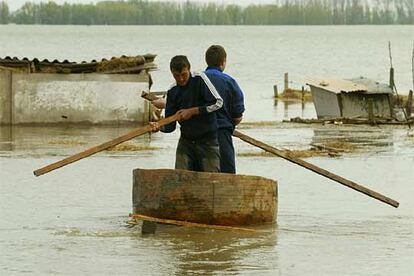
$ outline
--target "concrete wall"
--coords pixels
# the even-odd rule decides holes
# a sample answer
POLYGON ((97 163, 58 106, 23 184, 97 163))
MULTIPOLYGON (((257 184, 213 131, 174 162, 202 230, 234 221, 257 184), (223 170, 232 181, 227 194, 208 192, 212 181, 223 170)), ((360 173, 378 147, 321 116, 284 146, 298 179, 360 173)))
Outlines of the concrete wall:
POLYGON ((341 93, 342 103, 343 107, 342 111, 343 117, 350 118, 359 116, 369 118, 369 99, 372 99, 373 115, 376 117, 382 117, 391 118, 392 114, 388 97, 388 94, 369 94, 365 95, 358 93, 341 93))
POLYGON ((12 108, 11 99, 11 90, 12 74, 10 71, 6 71, 0 70, 0 124, 10 124, 11 120, 11 111, 12 113, 11 106, 12 108))
POLYGON ((144 72, 138 75, 100 74, 32 74, 18 73, 12 72, 11 77, 11 88, 6 86, 7 76, 0 73, 0 103, 6 105, 5 109, 0 112, 0 123, 7 124, 62 123, 81 123, 104 124, 133 123, 146 122, 148 118, 148 104, 140 96, 142 90, 149 91, 149 76, 144 72), (11 96, 7 96, 8 90, 11 96), (12 115, 7 116, 7 112, 12 115))
POLYGON ((369 114, 368 108, 369 104, 368 103, 369 99, 372 99, 373 105, 373 115, 376 117, 384 117, 389 118, 392 114, 388 94, 374 94, 350 93, 343 93, 337 94, 318 87, 311 86, 311 90, 316 111, 318 118, 335 118, 342 117, 346 118, 363 117, 368 118, 369 114))

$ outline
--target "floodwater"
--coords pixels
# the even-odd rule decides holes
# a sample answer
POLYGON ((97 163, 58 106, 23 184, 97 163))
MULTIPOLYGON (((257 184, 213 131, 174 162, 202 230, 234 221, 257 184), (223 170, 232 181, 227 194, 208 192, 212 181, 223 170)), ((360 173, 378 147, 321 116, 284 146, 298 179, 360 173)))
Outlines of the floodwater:
MULTIPOLYGON (((142 27, 0 26, 0 55, 86 60, 107 56, 148 52, 159 53, 160 70, 155 73, 156 88, 161 90, 170 80, 165 68, 171 55, 187 52, 196 67, 202 68, 202 52, 211 43, 224 44, 229 50, 229 72, 239 80, 246 94, 246 122, 272 121, 274 124, 241 125, 240 131, 279 148, 306 149, 313 143, 339 142, 356 146, 358 150, 337 158, 321 157, 308 158, 307 161, 382 193, 400 202, 400 207, 396 209, 279 158, 237 156, 237 166, 239 174, 258 175, 277 180, 279 184, 279 211, 277 225, 258 226, 259 234, 250 234, 168 226, 160 227, 155 235, 141 236, 139 226, 128 228, 125 223, 132 208, 132 169, 137 168, 172 168, 178 133, 146 135, 135 139, 129 143, 160 149, 143 151, 103 152, 39 177, 32 176, 34 170, 95 145, 126 133, 131 127, 91 127, 85 126, 35 127, 24 126, 0 127, 0 275, 38 274, 75 275, 81 274, 104 275, 181 275, 185 274, 272 275, 414 275, 414 138, 406 126, 391 127, 387 126, 310 125, 282 123, 283 119, 299 116, 309 118, 316 117, 313 104, 281 101, 275 102, 271 99, 273 85, 287 71, 298 78, 304 75, 328 73, 342 77, 353 77, 360 74, 386 82, 388 63, 387 40, 394 41, 394 65, 401 89, 409 90, 411 86, 409 62, 414 31, 413 26, 369 27, 142 27)), ((235 138, 236 152, 260 151, 235 138)))

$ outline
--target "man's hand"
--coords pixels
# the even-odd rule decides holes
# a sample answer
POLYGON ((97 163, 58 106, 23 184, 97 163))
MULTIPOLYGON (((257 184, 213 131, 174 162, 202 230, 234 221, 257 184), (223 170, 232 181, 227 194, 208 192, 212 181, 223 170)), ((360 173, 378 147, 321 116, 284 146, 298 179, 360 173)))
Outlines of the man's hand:
POLYGON ((238 125, 242 120, 242 117, 238 117, 240 118, 233 118, 233 121, 234 125, 238 125))
POLYGON ((151 132, 152 132, 154 133, 159 131, 161 127, 160 126, 157 122, 149 122, 149 124, 151 128, 151 132))
POLYGON ((164 98, 160 98, 155 100, 154 100, 151 102, 156 108, 161 109, 165 109, 166 103, 166 99, 164 98))
POLYGON ((198 107, 192 107, 194 108, 183 109, 179 110, 176 114, 180 115, 179 116, 179 121, 185 121, 190 119, 194 116, 199 114, 199 110, 198 107))

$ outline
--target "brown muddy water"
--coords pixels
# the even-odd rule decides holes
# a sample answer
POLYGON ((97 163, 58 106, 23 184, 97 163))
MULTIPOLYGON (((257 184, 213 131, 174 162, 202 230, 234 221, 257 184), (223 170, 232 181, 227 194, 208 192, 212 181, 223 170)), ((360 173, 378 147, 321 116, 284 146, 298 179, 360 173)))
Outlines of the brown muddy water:
MULTIPOLYGON (((414 163, 414 139, 408 136, 405 128, 292 124, 275 122, 271 124, 247 124, 249 128, 239 128, 245 133, 279 148, 294 149, 308 148, 311 143, 320 144, 338 141, 359 147, 362 151, 346 153, 337 158, 322 157, 308 158, 308 161, 383 193, 399 201, 401 205, 397 210, 279 158, 249 157, 237 156, 238 173, 268 177, 279 181, 279 211, 277 224, 257 227, 261 232, 253 235, 249 234, 170 226, 160 227, 155 235, 141 236, 139 226, 128 228, 126 223, 131 209, 132 169, 137 168, 173 168, 177 134, 157 134, 133 139, 123 151, 106 151, 39 177, 32 175, 33 170, 125 133, 131 128, 77 127, 0 127, 1 222, 0 231, 0 268, 3 275, 28 274, 181 275, 186 274, 275 275, 411 275, 414 271, 414 177, 412 172, 414 163)), ((234 140, 237 152, 261 152, 239 140, 234 140)))
POLYGON ((212 43, 224 44, 229 54, 228 72, 238 79, 246 95, 246 117, 240 131, 281 149, 304 150, 315 144, 331 145, 337 143, 359 149, 334 158, 325 156, 306 158, 307 161, 382 193, 400 202, 398 210, 279 158, 262 157, 259 150, 235 138, 236 153, 249 152, 251 156, 237 156, 238 173, 261 176, 277 180, 279 184, 279 208, 277 224, 258 227, 261 232, 254 235, 248 234, 169 226, 160 227, 156 235, 142 236, 139 227, 127 228, 128 215, 132 210, 132 169, 137 168, 172 168, 178 133, 137 137, 120 150, 103 152, 39 177, 33 175, 34 170, 125 133, 132 127, 98 127, 76 126, 46 127, 0 127, 0 275, 187 275, 414 275, 414 137, 407 135, 407 127, 312 125, 280 123, 283 119, 295 117, 316 118, 313 104, 272 100, 272 84, 283 81, 283 72, 290 72, 293 86, 300 86, 299 76, 328 74, 346 78, 362 75, 386 82, 388 78, 388 40, 392 41, 397 81, 401 90, 408 91, 412 83, 410 61, 414 26, 278 27, 240 27, 90 26, 10 26, 0 26, 0 55, 52 59, 89 60, 126 54, 133 55, 149 52, 159 54, 156 61, 161 69, 154 73, 155 90, 162 90, 169 85, 168 62, 172 55, 185 53, 191 58, 194 70, 203 69, 203 51, 212 43), (255 49, 254 64, 246 53, 248 49, 255 49))

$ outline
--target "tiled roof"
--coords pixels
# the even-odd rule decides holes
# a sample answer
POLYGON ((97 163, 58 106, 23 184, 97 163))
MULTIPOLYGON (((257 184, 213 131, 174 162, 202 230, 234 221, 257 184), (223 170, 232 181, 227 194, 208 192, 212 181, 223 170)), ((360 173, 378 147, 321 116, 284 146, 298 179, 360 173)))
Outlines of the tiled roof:
POLYGON ((4 58, 0 58, 0 68, 3 69, 15 70, 30 73, 106 73, 110 74, 117 73, 138 73, 143 70, 153 70, 157 68, 156 64, 153 63, 156 55, 150 54, 139 56, 129 56, 113 57, 108 60, 104 58, 99 61, 95 60, 78 62, 69 61, 66 59, 62 61, 55 59, 50 61, 47 59, 40 60, 36 58, 31 60, 26 57, 20 59, 16 57, 5 56, 4 58))

